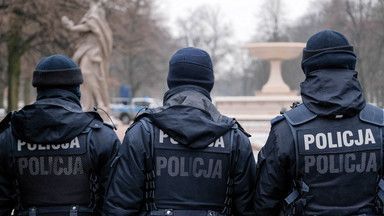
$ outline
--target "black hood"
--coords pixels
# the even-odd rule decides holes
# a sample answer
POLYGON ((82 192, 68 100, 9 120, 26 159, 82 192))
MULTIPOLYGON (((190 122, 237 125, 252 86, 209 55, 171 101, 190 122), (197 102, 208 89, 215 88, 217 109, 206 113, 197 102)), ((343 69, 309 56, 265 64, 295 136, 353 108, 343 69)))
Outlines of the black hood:
POLYGON ((303 102, 309 110, 321 116, 334 116, 338 115, 351 116, 355 115, 363 109, 365 105, 365 100, 362 94, 362 89, 358 80, 357 79, 357 72, 352 70, 344 69, 322 69, 320 70, 312 71, 308 73, 305 81, 301 85, 301 93, 303 102))
POLYGON ((36 144, 59 144, 71 141, 71 140, 77 136, 94 120, 102 121, 97 112, 83 112, 81 108, 79 100, 77 96, 71 92, 63 89, 48 89, 39 94, 38 100, 34 104, 26 106, 12 115, 11 123, 12 127, 12 133, 19 139, 36 144))
POLYGON ((226 133, 236 122, 235 120, 221 115, 216 109, 208 97, 190 87, 185 88, 179 88, 176 90, 172 89, 172 92, 167 92, 164 102, 164 107, 148 110, 147 115, 151 122, 181 144, 195 149, 208 147, 207 146, 226 133), (174 93, 175 90, 179 93, 174 93))

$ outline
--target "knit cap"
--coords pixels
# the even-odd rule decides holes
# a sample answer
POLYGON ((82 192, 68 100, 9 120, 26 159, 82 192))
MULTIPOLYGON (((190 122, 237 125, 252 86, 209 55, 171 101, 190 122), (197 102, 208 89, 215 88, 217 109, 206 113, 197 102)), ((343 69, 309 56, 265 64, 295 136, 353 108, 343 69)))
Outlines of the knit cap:
POLYGON ((311 36, 307 42, 306 46, 303 50, 302 63, 302 68, 306 76, 308 72, 313 71, 320 69, 344 69, 355 70, 356 58, 353 47, 344 35, 338 32, 331 30, 323 30, 311 36))
POLYGON ((35 87, 59 87, 61 88, 67 86, 77 86, 83 83, 83 79, 82 75, 81 70, 78 66, 73 60, 66 56, 60 55, 54 55, 47 57, 43 58, 37 65, 35 70, 33 73, 33 78, 32 85, 35 87))
POLYGON ((210 92, 212 89, 214 84, 214 80, 213 65, 210 57, 208 53, 204 50, 192 47, 188 47, 179 50, 172 56, 169 62, 169 71, 167 79, 167 82, 169 89, 184 85, 191 85, 198 86, 210 92))

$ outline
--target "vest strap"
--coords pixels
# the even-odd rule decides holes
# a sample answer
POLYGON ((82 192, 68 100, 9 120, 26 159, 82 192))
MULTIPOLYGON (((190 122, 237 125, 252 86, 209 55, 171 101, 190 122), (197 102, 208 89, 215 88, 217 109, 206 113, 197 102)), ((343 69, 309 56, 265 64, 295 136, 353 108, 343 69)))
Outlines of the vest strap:
POLYGON ((384 215, 384 205, 383 207, 384 199, 384 182, 383 178, 380 178, 378 185, 378 189, 376 199, 375 198, 376 209, 377 213, 381 215, 384 215))
POLYGON ((154 134, 153 127, 150 122, 151 122, 150 119, 144 116, 144 117, 140 118, 139 120, 143 125, 146 130, 149 131, 150 135, 150 152, 150 157, 147 162, 146 169, 147 170, 145 182, 145 210, 148 211, 153 211, 157 209, 157 207, 155 203, 155 187, 156 189, 155 180, 156 176, 155 171, 155 164, 154 157, 155 159, 154 146, 154 134))
POLYGON ((304 213, 304 208, 307 204, 307 203, 314 197, 307 194, 308 193, 310 189, 308 185, 301 179, 293 182, 294 187, 292 192, 285 198, 285 201, 289 210, 289 214, 287 215, 303 215, 304 213))

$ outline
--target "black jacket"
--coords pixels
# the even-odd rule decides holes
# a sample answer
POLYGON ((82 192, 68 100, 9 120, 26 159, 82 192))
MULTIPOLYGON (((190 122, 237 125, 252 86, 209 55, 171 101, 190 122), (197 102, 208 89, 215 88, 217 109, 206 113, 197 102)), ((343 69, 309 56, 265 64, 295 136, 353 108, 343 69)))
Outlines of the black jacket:
POLYGON ((228 168, 232 166, 232 175, 234 180, 233 195, 233 211, 235 215, 253 215, 252 199, 254 190, 255 162, 251 146, 247 137, 237 125, 234 120, 221 115, 213 105, 208 97, 198 89, 193 88, 179 88, 175 91, 170 91, 166 94, 163 107, 147 111, 145 121, 137 121, 128 129, 120 151, 121 157, 115 169, 108 191, 104 208, 105 215, 131 215, 146 214, 145 209, 145 194, 146 173, 150 172, 148 165, 155 154, 154 169, 156 174, 155 179, 154 203, 158 209, 191 210, 211 210, 219 212, 224 209, 226 187, 228 168), (233 146, 229 146, 231 130, 233 133, 233 146), (151 155, 151 141, 154 141, 154 154, 151 155), (229 165, 230 157, 233 157, 232 165, 229 165), (153 135, 154 140, 150 140, 153 135))
POLYGON ((96 201, 96 211, 100 211, 100 203, 103 199, 105 184, 108 180, 109 170, 109 165, 117 152, 121 142, 110 126, 105 125, 97 112, 82 112, 79 100, 72 92, 62 89, 47 89, 40 92, 37 100, 34 104, 26 106, 8 117, 1 122, 2 130, 0 137, 0 215, 8 215, 18 205, 20 211, 36 206, 37 208, 61 205, 86 205, 90 203, 76 203, 77 201, 86 202, 90 201, 90 177, 93 173, 98 176, 97 182, 100 187, 95 191, 96 201), (18 187, 13 186, 18 182, 18 187), (71 194, 65 193, 70 190, 71 194))
MULTIPOLYGON (((259 153, 257 165, 257 186, 255 198, 256 215, 279 215, 280 210, 286 213, 291 209, 283 209, 286 205, 285 199, 294 188, 293 180, 302 180, 309 188, 309 192, 300 191, 306 202, 303 208, 303 215, 344 215, 375 214, 375 207, 374 202, 376 195, 377 180, 382 166, 380 162, 382 144, 382 123, 383 113, 381 109, 366 105, 359 82, 357 80, 357 72, 345 69, 326 69, 308 72, 306 80, 301 84, 303 104, 281 116, 276 117, 272 122, 272 127, 266 143, 259 153), (302 122, 290 119, 291 114, 302 117, 302 122), (372 117, 377 116, 381 121, 367 121, 366 116, 372 117), (364 141, 363 146, 360 141, 364 141), (369 107, 373 109, 364 109, 369 107)), ((294 201, 298 201, 299 197, 294 201)))

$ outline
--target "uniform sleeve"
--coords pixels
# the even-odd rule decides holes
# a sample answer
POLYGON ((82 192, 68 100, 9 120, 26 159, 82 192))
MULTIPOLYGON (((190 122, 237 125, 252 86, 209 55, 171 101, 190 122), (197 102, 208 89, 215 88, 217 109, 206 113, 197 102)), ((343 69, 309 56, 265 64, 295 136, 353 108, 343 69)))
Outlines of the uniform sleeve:
POLYGON ((111 173, 111 167, 115 160, 118 154, 118 150, 121 146, 121 142, 116 134, 112 129, 107 126, 103 126, 100 130, 95 130, 92 134, 90 152, 91 150, 91 159, 97 175, 98 173, 99 179, 98 178, 99 186, 98 194, 99 198, 97 204, 98 208, 102 208, 101 207, 104 201, 104 197, 106 190, 107 185, 109 181, 111 173))
POLYGON ((105 202, 103 208, 103 215, 113 216, 114 215, 122 215, 126 216, 131 215, 138 215, 138 212, 143 209, 145 182, 145 175, 146 171, 145 162, 150 156, 144 146, 150 146, 144 144, 150 142, 150 133, 144 129, 142 124, 139 122, 127 131, 122 145, 119 152, 120 157, 114 168, 107 191, 105 202))
POLYGON ((10 215, 12 211, 16 204, 15 201, 12 196, 15 196, 16 193, 13 186, 12 181, 12 176, 11 171, 9 166, 9 162, 10 162, 8 153, 10 152, 9 147, 11 142, 7 136, 8 130, 4 131, 0 134, 0 215, 10 215))
POLYGON ((254 197, 255 187, 255 181, 256 165, 254 156, 252 148, 249 139, 242 133, 238 131, 236 136, 237 146, 238 146, 233 155, 236 159, 233 175, 234 177, 234 193, 233 197, 234 201, 235 215, 254 215, 253 201, 254 197))
POLYGON ((256 215, 265 216, 263 215, 275 216, 279 215, 283 202, 287 195, 292 181, 288 170, 292 170, 289 166, 293 166, 289 159, 289 156, 293 148, 293 139, 289 130, 282 130, 286 132, 278 134, 279 130, 275 127, 272 127, 270 134, 265 145, 261 150, 258 155, 256 179, 256 184, 255 207, 256 215))

